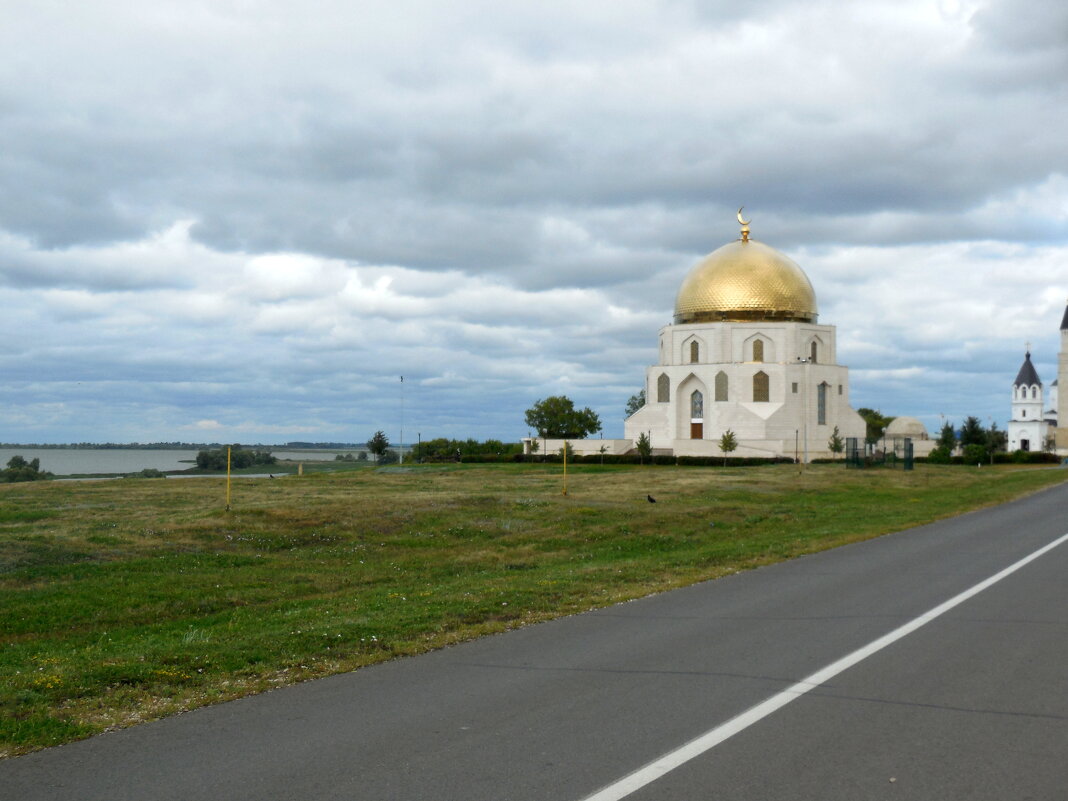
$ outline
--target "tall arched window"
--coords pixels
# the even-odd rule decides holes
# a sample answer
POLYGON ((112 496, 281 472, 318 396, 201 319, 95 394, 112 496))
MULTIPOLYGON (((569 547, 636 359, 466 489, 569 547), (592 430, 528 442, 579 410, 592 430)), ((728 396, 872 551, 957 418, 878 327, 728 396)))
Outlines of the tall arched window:
POLYGON ((752 355, 752 360, 755 362, 764 362, 764 344, 763 340, 758 339, 753 342, 752 355))
POLYGON ((666 403, 670 401, 670 382, 667 374, 662 374, 658 377, 657 384, 657 402, 662 403, 666 403))
POLYGON ((695 340, 690 342, 690 363, 697 363, 699 360, 699 343, 695 340))
POLYGON ((817 362, 818 349, 816 341, 812 341, 810 348, 810 360, 813 364, 817 362))
POLYGON ((698 390, 694 390, 691 395, 690 399, 691 411, 691 421, 703 420, 703 394, 698 390))
POLYGON ((827 390, 829 385, 825 381, 817 386, 817 425, 826 425, 827 390))
POLYGON ((728 400, 728 378, 725 372, 719 371, 715 377, 715 402, 724 402, 728 400))
POLYGON ((1037 387, 1032 387, 1031 394, 1032 399, 1036 399, 1037 397, 1037 387))
POLYGON ((753 402, 769 402, 770 396, 770 387, 769 376, 761 370, 753 376, 753 402))

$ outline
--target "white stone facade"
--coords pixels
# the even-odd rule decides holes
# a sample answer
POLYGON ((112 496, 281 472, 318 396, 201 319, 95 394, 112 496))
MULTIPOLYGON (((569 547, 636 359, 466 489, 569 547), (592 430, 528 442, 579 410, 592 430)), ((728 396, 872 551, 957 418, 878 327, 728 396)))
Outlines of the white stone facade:
POLYGON ((649 434, 654 449, 670 451, 677 455, 720 455, 719 440, 728 429, 734 433, 739 445, 733 456, 786 456, 806 459, 831 456, 828 444, 836 425, 842 438, 865 436, 865 422, 849 405, 848 368, 837 364, 835 327, 803 322, 702 322, 664 326, 659 334, 659 363, 646 369, 646 405, 625 421, 625 437, 635 442, 642 432, 649 434))
POLYGON ((1031 393, 1036 392, 1040 402, 1042 398, 1042 387, 1038 386, 1014 388, 1014 398, 1012 404, 1012 419, 1008 422, 1008 450, 1042 451, 1045 440, 1051 431, 1049 425, 1042 417, 1041 402, 1036 404, 1031 399, 1031 393), (1026 395, 1026 399, 1021 398, 1026 395))
POLYGON ((1067 306, 1060 327, 1061 343, 1058 362, 1058 395, 1055 406, 1057 413, 1055 422, 1056 446, 1058 453, 1068 456, 1068 391, 1060 391, 1062 387, 1068 382, 1068 308, 1067 306))
POLYGON ((1009 452, 1018 450, 1036 452, 1045 450, 1047 439, 1054 434, 1054 425, 1046 416, 1046 401, 1043 385, 1032 363, 1028 352, 1012 387, 1012 395, 1010 419, 1007 429, 1007 445, 1009 452))

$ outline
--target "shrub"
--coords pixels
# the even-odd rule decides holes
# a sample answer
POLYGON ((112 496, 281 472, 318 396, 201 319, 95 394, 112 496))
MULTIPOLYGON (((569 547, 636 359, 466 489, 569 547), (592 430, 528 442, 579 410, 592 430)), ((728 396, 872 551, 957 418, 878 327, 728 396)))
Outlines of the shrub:
POLYGON ((935 464, 950 464, 951 460, 951 454, 947 448, 939 446, 933 449, 928 456, 926 460, 928 463, 935 464))
POLYGON ((987 456, 987 452, 985 446, 973 443, 964 446, 962 458, 964 464, 979 464, 986 460, 987 456))
POLYGON ((39 458, 35 458, 28 462, 20 455, 15 455, 9 461, 6 469, 0 471, 0 481, 7 482, 24 482, 51 479, 54 475, 47 471, 41 471, 39 458))
MULTIPOLYGON (((274 465, 278 460, 269 451, 244 449, 236 445, 230 447, 230 465, 232 469, 239 469, 259 465, 274 465)), ((202 450, 197 453, 196 462, 198 468, 212 470, 227 470, 227 448, 221 448, 213 450, 202 450)))

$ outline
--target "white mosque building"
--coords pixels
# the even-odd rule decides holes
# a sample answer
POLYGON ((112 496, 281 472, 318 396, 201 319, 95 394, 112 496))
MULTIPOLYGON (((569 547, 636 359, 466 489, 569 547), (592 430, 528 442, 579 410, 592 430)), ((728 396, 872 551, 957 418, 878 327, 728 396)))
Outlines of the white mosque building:
MULTIPOLYGON (((829 443, 836 429, 840 438, 865 437, 866 423, 850 406, 848 367, 838 364, 835 326, 819 323, 816 294, 805 272, 785 254, 749 237, 749 224, 740 217, 742 237, 717 249, 695 265, 682 282, 676 298, 673 323, 658 331, 657 364, 646 368, 645 405, 625 420, 625 439, 572 441, 576 453, 626 453, 645 433, 656 452, 684 456, 720 455, 719 442, 726 431, 734 433, 738 446, 731 456, 811 458, 830 456, 829 443)), ((553 453, 563 442, 550 440, 538 445, 553 453)), ((534 437, 525 441, 529 451, 534 437)))
POLYGON ((682 282, 675 301, 674 322, 659 330, 657 364, 646 369, 646 405, 625 421, 625 438, 635 441, 644 431, 654 447, 680 455, 715 455, 722 435, 730 429, 738 440, 737 456, 796 456, 803 459, 830 455, 828 444, 836 426, 840 437, 865 437, 865 421, 849 406, 849 369, 837 363, 836 327, 819 323, 815 291, 803 270, 786 255, 750 237, 748 223, 743 222, 740 238, 717 249, 695 265, 682 282))

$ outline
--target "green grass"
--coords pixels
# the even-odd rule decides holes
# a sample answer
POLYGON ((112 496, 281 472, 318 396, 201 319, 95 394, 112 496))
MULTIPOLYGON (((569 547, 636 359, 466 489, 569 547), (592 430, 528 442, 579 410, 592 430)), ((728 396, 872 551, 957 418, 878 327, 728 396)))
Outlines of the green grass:
POLYGON ((295 477, 233 481, 232 512, 224 511, 225 479, 211 478, 0 485, 0 755, 7 756, 186 709, 441 646, 470 637, 639 596, 880 534, 1008 499, 1068 479, 1066 471, 1015 467, 987 469, 921 466, 913 473, 885 470, 847 471, 840 466, 741 468, 603 467, 592 465, 570 469, 568 496, 562 496, 559 465, 444 465, 376 469, 354 468, 295 477))
MULTIPOLYGON (((307 461, 287 460, 279 460, 271 465, 260 464, 242 468, 231 469, 231 476, 247 476, 272 475, 279 476, 296 474, 301 471, 305 474, 324 472, 336 472, 376 467, 371 460, 311 460, 307 461)), ((204 469, 197 467, 194 460, 188 460, 189 467, 175 470, 161 471, 168 476, 192 475, 201 476, 226 476, 226 470, 204 469)), ((138 471, 131 473, 84 473, 64 474, 59 478, 66 479, 137 478, 142 477, 138 471)))

